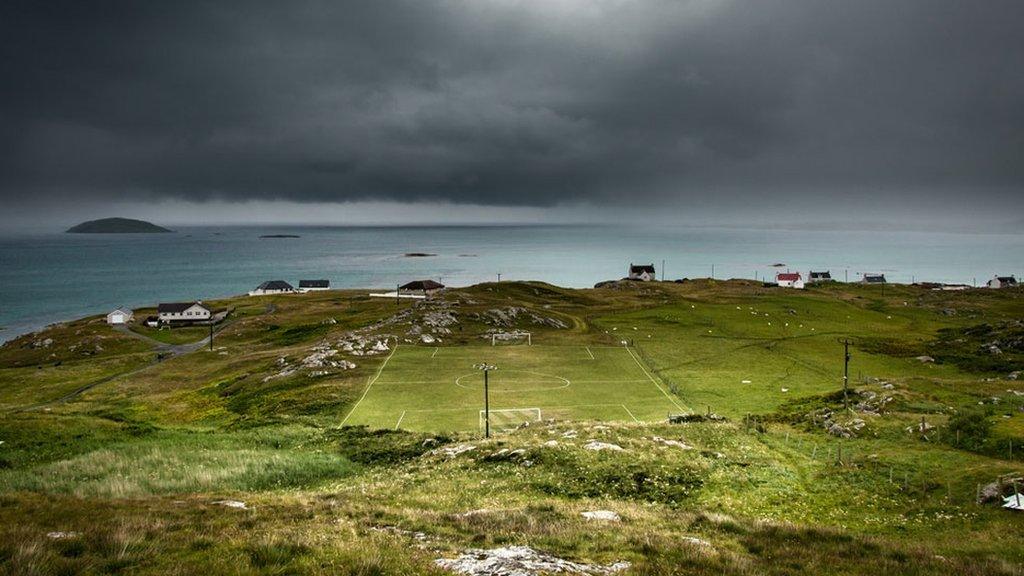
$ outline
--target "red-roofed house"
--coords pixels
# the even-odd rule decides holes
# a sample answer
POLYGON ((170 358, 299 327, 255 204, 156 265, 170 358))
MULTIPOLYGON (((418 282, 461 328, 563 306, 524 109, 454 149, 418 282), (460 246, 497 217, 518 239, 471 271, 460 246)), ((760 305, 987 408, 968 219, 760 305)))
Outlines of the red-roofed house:
POLYGON ((788 272, 784 273, 778 273, 776 276, 776 282, 779 287, 787 287, 800 289, 804 288, 804 281, 800 273, 793 273, 788 272))

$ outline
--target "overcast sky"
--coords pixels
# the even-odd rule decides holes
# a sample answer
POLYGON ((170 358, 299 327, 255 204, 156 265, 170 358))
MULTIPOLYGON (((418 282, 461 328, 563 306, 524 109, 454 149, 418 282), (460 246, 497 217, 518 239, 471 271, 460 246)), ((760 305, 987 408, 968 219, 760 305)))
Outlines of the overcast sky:
POLYGON ((132 215, 161 220, 353 221, 464 220, 600 219, 620 214, 667 219, 741 219, 746 216, 895 218, 910 214, 947 221, 968 216, 1014 222, 1024 215, 1024 6, 1020 0, 749 0, 448 0, 121 2, 7 0, 0 5, 0 165, 1 226, 71 222, 85 216, 132 215))

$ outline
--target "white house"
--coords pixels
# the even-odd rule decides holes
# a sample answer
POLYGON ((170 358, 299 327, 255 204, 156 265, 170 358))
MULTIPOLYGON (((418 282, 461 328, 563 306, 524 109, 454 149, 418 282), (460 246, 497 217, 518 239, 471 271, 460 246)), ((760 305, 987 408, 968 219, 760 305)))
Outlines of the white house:
POLYGON ((656 280, 656 272, 653 264, 647 265, 635 265, 631 263, 628 272, 628 280, 651 281, 656 280))
POLYGON ((996 276, 987 282, 987 287, 996 289, 1003 288, 1014 287, 1018 286, 1018 280, 1013 276, 1006 276, 1002 277, 996 276))
POLYGON ((282 280, 265 281, 247 294, 251 296, 269 295, 273 294, 292 293, 296 291, 294 287, 288 283, 282 280))
POLYGON ((319 280, 299 280, 299 292, 322 291, 330 289, 330 281, 325 279, 321 279, 319 280))
POLYGON ((795 273, 786 272, 776 274, 776 282, 778 286, 799 289, 804 289, 805 283, 800 273, 795 273))
POLYGON ((212 316, 212 311, 201 303, 201 302, 170 303, 160 303, 157 308, 158 314, 158 319, 160 323, 182 323, 204 321, 209 321, 212 316))
POLYGON ((133 310, 120 308, 109 313, 106 317, 107 323, 111 325, 118 325, 125 324, 133 320, 133 310))

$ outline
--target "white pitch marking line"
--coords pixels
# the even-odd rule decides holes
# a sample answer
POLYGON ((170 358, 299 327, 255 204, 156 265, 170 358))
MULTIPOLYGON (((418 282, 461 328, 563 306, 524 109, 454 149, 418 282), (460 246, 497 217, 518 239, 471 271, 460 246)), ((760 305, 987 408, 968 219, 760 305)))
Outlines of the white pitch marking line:
POLYGON ((389 355, 381 365, 376 373, 369 382, 367 387, 360 398, 339 425, 339 428, 345 425, 345 424, 363 400, 364 400, 373 384, 377 381, 383 370, 386 365, 398 349, 398 344, 396 344, 389 355))
POLYGON ((589 347, 585 347, 586 350, 590 356, 591 361, 592 360, 596 360, 596 359, 593 354, 589 347))
POLYGON ((662 388, 654 378, 646 369, 633 352, 631 348, 627 347, 627 351, 648 378, 663 394, 667 398, 679 409, 692 413, 692 411, 682 406, 666 391, 662 388))
POLYGON ((406 414, 406 411, 403 411, 398 420, 395 427, 395 431, 400 429, 400 425, 406 414))
POLYGON ((634 421, 639 423, 640 421, 629 409, 626 405, 622 404, 622 407, 629 415, 634 421))
POLYGON ((439 349, 438 347, 435 347, 434 351, 431 356, 431 358, 434 358, 437 353, 439 349))

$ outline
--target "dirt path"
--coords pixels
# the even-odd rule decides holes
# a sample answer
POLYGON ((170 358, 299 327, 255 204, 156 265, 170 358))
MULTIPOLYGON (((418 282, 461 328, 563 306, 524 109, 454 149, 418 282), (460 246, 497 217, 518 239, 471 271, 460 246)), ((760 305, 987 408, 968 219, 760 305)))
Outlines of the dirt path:
MULTIPOLYGON (((210 340, 209 336, 195 342, 183 344, 170 344, 159 341, 142 334, 137 333, 122 325, 117 325, 112 328, 121 333, 153 345, 153 350, 158 355, 150 363, 134 369, 104 377, 84 385, 60 397, 21 408, 17 412, 33 410, 56 404, 64 403, 79 396, 91 389, 116 379, 137 374, 158 365, 164 360, 193 352, 209 345, 210 340)), ((215 328, 214 336, 228 326, 229 322, 224 322, 215 328)))

